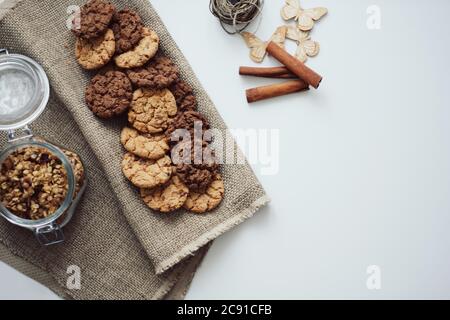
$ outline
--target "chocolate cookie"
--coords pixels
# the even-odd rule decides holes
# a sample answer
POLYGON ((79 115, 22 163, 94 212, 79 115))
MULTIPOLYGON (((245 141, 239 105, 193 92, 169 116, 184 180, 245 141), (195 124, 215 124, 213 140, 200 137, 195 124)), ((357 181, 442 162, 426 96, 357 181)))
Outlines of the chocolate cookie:
POLYGON ((80 21, 79 28, 73 28, 72 30, 74 34, 82 38, 89 39, 94 38, 99 36, 105 32, 116 10, 114 5, 107 1, 97 0, 91 0, 81 7, 80 14, 80 21))
POLYGON ((134 86, 139 87, 147 87, 151 88, 160 89, 166 88, 176 81, 178 78, 178 69, 169 58, 162 56, 158 56, 151 61, 144 67, 127 70, 127 74, 131 81, 134 86))
POLYGON ((172 174, 171 160, 167 155, 157 160, 153 160, 140 158, 131 153, 125 153, 122 163, 122 171, 126 178, 134 185, 140 188, 153 188, 166 183, 170 178, 172 174))
POLYGON ((159 46, 159 38, 157 34, 153 31, 149 29, 144 27, 142 28, 143 32, 143 37, 135 48, 119 55, 115 58, 115 62, 118 67, 126 69, 140 67, 149 61, 155 55, 158 50, 159 46))
POLYGON ((169 89, 157 90, 146 89, 142 88, 137 90, 133 93, 133 97, 130 110, 128 114, 128 119, 134 128, 144 133, 159 133, 164 131, 168 126, 171 118, 175 116, 177 112, 176 101, 169 89))
POLYGON ((176 100, 179 110, 184 111, 195 111, 197 106, 197 101, 194 95, 192 87, 184 81, 178 80, 172 84, 169 88, 173 94, 176 100))
POLYGON ((140 16, 134 11, 130 9, 123 9, 114 14, 112 27, 111 27, 114 33, 116 42, 116 53, 119 54, 126 52, 134 48, 142 38, 142 33, 143 25, 140 16))
POLYGON ((119 71, 109 71, 104 74, 98 74, 92 78, 90 84, 87 88, 85 93, 86 103, 93 113, 102 118, 110 118, 120 114, 127 110, 130 105, 132 96, 132 86, 127 76, 123 73, 119 71))
POLYGON ((151 209, 159 211, 163 213, 168 213, 176 210, 182 207, 186 200, 189 193, 189 190, 177 176, 173 176, 169 182, 163 186, 152 189, 141 189, 141 196, 143 200, 151 209))
POLYGON ((208 143, 204 141, 198 140, 183 140, 175 144, 171 152, 172 158, 175 165, 182 164, 193 164, 200 168, 205 168, 209 170, 217 170, 218 166, 216 157, 214 151, 208 143))
POLYGON ((216 174, 213 179, 211 183, 206 189, 199 192, 191 190, 184 204, 184 208, 195 213, 204 213, 210 211, 214 209, 220 204, 223 199, 224 193, 224 184, 222 178, 220 174, 216 174))
POLYGON ((76 44, 75 51, 76 58, 78 62, 83 68, 88 70, 97 69, 102 67, 106 65, 110 60, 114 54, 115 50, 115 44, 114 35, 111 29, 107 29, 107 31, 102 35, 98 37, 89 39, 77 38, 76 44))
POLYGON ((191 190, 201 190, 206 188, 211 182, 214 176, 218 171, 219 166, 213 151, 207 143, 197 140, 197 143, 189 141, 184 141, 177 144, 172 150, 172 160, 176 167, 176 173, 180 178, 188 187, 191 190))
POLYGON ((190 190, 196 191, 205 189, 212 181, 214 172, 209 170, 196 167, 196 165, 188 164, 181 164, 176 166, 176 172, 178 176, 186 185, 190 190))
POLYGON ((179 137, 182 133, 184 135, 185 133, 177 131, 176 135, 173 135, 174 132, 179 129, 185 130, 189 133, 191 138, 198 136, 199 134, 203 136, 203 131, 210 129, 209 123, 204 116, 200 113, 196 111, 188 111, 184 112, 178 112, 176 116, 170 123, 166 131, 166 135, 167 135, 171 144, 179 142, 179 137), (201 127, 202 132, 195 132, 195 128, 200 128, 201 127))

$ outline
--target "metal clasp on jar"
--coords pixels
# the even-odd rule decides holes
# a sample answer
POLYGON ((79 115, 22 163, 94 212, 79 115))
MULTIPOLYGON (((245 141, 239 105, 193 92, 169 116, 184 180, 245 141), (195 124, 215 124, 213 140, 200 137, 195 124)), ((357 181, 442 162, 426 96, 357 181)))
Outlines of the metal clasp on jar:
POLYGON ((27 139, 33 137, 33 134, 31 130, 28 126, 26 126, 20 129, 21 131, 18 135, 17 130, 8 130, 8 142, 13 142, 22 139, 27 139))
POLYGON ((62 231, 58 225, 56 224, 52 224, 36 228, 34 231, 36 237, 41 244, 46 246, 63 242, 64 240, 64 235, 62 231))

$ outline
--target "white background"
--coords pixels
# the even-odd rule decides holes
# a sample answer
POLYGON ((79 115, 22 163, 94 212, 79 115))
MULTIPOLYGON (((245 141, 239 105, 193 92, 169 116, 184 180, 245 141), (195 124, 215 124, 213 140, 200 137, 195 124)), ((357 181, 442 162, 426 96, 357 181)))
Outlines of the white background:
MULTIPOLYGON (((258 163, 253 166, 273 202, 253 218, 216 241, 198 272, 187 297, 192 299, 241 298, 345 299, 350 298, 388 299, 393 298, 450 298, 450 216, 450 106, 449 69, 450 2, 445 0, 424 1, 392 0, 387 1, 367 0, 303 0, 304 7, 325 6, 330 12, 314 29, 311 36, 321 44, 321 53, 307 63, 325 77, 319 89, 247 106, 244 93, 246 88, 267 84, 278 80, 242 78, 238 74, 239 65, 253 65, 248 56, 248 50, 240 37, 226 35, 209 12, 207 0, 152 0, 154 5, 230 128, 280 129, 279 173, 271 176, 262 175, 258 163), (381 269, 381 290, 367 290, 366 267, 377 264, 381 269), (368 5, 378 5, 381 10, 381 30, 369 30, 366 25, 368 5)), ((51 292, 8 267, 0 263, 0 298, 54 298, 51 292)), ((258 36, 266 40, 282 22, 279 13, 283 0, 267 0, 258 36)), ((267 58, 264 64, 277 65, 273 59, 267 58)))

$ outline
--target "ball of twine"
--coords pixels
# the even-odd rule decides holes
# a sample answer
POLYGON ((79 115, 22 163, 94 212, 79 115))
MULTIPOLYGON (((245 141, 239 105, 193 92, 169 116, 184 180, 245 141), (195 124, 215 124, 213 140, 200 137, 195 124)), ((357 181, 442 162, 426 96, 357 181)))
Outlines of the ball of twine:
POLYGON ((234 34, 244 31, 260 14, 265 0, 210 0, 210 10, 214 16, 216 16, 219 20, 223 29, 230 34, 234 34))

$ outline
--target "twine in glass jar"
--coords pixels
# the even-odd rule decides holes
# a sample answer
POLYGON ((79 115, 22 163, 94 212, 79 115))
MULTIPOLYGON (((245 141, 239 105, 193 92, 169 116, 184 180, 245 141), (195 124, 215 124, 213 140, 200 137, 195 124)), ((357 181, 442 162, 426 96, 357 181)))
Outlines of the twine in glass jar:
POLYGON ((264 0, 210 0, 210 10, 212 14, 218 18, 223 29, 229 34, 235 34, 243 31, 254 21, 260 16, 264 4, 264 0))

